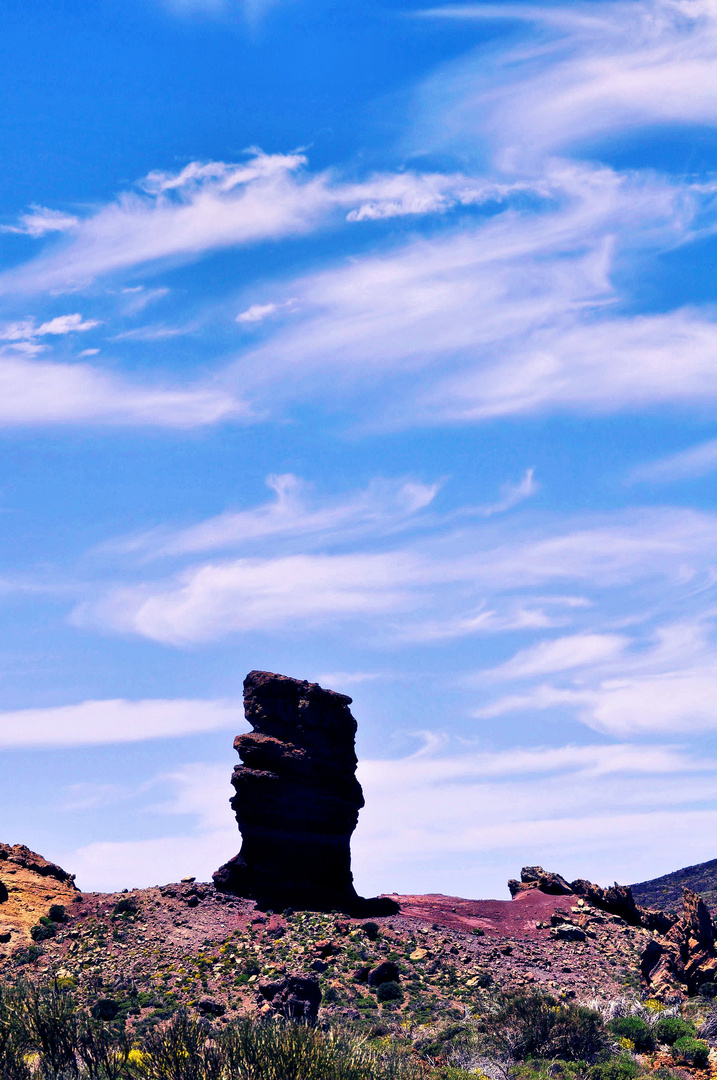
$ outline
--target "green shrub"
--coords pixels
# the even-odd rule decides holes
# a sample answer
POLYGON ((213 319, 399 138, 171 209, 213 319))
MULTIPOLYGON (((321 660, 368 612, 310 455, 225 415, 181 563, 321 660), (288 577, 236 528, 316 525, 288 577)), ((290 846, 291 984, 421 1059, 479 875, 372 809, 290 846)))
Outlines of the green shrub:
POLYGON ((361 928, 365 935, 372 941, 376 940, 379 936, 380 928, 376 922, 369 921, 362 924, 361 928))
POLYGON ((22 950, 15 954, 14 961, 16 965, 21 966, 34 963, 37 960, 44 954, 44 949, 42 945, 38 944, 32 944, 26 950, 22 950))
POLYGON ((709 1048, 707 1043, 689 1036, 683 1036, 675 1041, 672 1047, 672 1054, 675 1059, 681 1061, 691 1064, 699 1068, 703 1068, 707 1066, 709 1055, 709 1048))
POLYGON ((604 1023, 600 1014, 586 1006, 570 1004, 561 1006, 556 1012, 555 1021, 551 1034, 550 1047, 553 1055, 568 1061, 587 1061, 595 1058, 606 1045, 607 1041, 604 1023))
POLYGON ((668 1017, 659 1019, 653 1029, 656 1040, 660 1043, 672 1046, 676 1040, 686 1036, 694 1036, 696 1034, 694 1026, 690 1023, 678 1017, 668 1017))
POLYGON ((501 1055, 521 1060, 529 1057, 558 1058, 568 1061, 591 1061, 606 1047, 607 1039, 604 1024, 599 1014, 585 1006, 570 1004, 559 1005, 555 999, 538 993, 527 995, 517 995, 507 1000, 498 1014, 491 1018, 488 1040, 501 1055))
POLYGON ((38 942, 49 939, 55 936, 56 930, 55 924, 46 919, 46 922, 42 922, 31 927, 30 933, 33 941, 38 942))
POLYGON ((139 909, 137 901, 131 896, 124 896, 114 906, 112 912, 112 917, 116 917, 126 915, 133 915, 137 913, 139 909))
POLYGON ((400 985, 396 982, 386 982, 380 984, 377 989, 376 995, 377 1001, 381 1003, 390 1002, 399 1002, 404 1000, 404 993, 400 985))
POLYGON ((621 1055, 605 1062, 599 1063, 591 1067, 589 1074, 589 1080, 634 1080, 641 1072, 640 1067, 636 1061, 627 1055, 621 1055))
POLYGON ((645 1021, 635 1016, 615 1018, 609 1025, 611 1032, 620 1039, 625 1038, 631 1040, 637 1052, 648 1052, 655 1048, 655 1039, 652 1029, 645 1021))
POLYGON ((61 904, 52 904, 49 909, 49 919, 56 923, 63 923, 67 920, 67 916, 65 906, 61 904))

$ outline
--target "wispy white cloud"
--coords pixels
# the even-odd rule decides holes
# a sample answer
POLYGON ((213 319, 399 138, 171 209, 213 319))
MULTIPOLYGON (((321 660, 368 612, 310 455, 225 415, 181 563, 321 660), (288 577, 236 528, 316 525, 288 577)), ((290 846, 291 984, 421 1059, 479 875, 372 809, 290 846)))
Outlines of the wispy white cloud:
POLYGON ((684 622, 662 626, 647 636, 642 635, 629 642, 631 649, 626 652, 627 638, 615 635, 603 635, 604 647, 582 648, 571 638, 539 645, 515 657, 494 673, 501 677, 531 678, 559 671, 575 670, 575 678, 556 684, 538 683, 526 691, 506 695, 477 711, 479 717, 491 717, 528 710, 567 709, 588 726, 603 733, 623 737, 647 734, 683 734, 717 729, 717 679, 714 674, 717 652, 710 618, 696 622, 684 622), (560 666, 551 659, 559 660, 562 653, 571 661, 560 666))
MULTIPOLYGON (((380 624, 382 636, 402 640, 435 640, 469 634, 549 628, 569 624, 582 612, 594 616, 586 599, 574 590, 589 590, 593 602, 619 588, 624 605, 627 587, 636 598, 659 582, 662 596, 673 595, 676 602, 689 591, 712 587, 709 565, 717 538, 717 521, 710 515, 660 508, 609 515, 590 521, 552 522, 536 537, 534 527, 484 525, 455 528, 439 520, 433 531, 387 550, 371 550, 361 529, 362 543, 343 544, 337 554, 326 550, 346 526, 370 520, 364 508, 357 514, 350 501, 325 510, 319 517, 292 508, 265 508, 223 521, 219 518, 179 537, 178 549, 193 552, 214 544, 275 535, 286 541, 275 556, 245 557, 191 565, 173 576, 136 586, 121 586, 81 605, 73 617, 80 624, 111 628, 178 645, 218 639, 228 634, 270 629, 305 631, 350 622, 359 627, 369 621, 374 641, 380 624), (315 554, 300 550, 289 526, 292 515, 309 536, 313 529, 324 540, 315 554), (546 589, 567 589, 565 597, 544 595, 546 589)), ((620 649, 615 631, 589 629, 575 641, 554 647, 565 665, 571 649, 596 656, 620 649)))
POLYGON ((239 417, 248 418, 248 408, 231 393, 210 383, 184 387, 142 385, 83 363, 65 364, 39 360, 0 351, 0 426, 9 427, 55 424, 94 424, 191 428, 239 417))
POLYGON ((501 497, 498 502, 486 505, 477 509, 477 513, 485 517, 489 517, 506 512, 532 496, 539 490, 539 485, 534 478, 534 469, 528 469, 520 481, 516 484, 503 484, 501 491, 501 497))
POLYGON ((696 446, 642 465, 636 468, 630 473, 629 480, 635 482, 664 483, 681 480, 696 478, 707 475, 717 470, 717 440, 709 440, 696 446))
POLYGON ((33 205, 30 213, 21 215, 18 225, 13 226, 9 225, 0 226, 0 232, 25 234, 35 238, 39 238, 49 233, 60 233, 69 232, 75 229, 79 223, 79 219, 72 215, 39 206, 33 205))
POLYGON ((613 659, 624 651, 629 641, 625 636, 611 634, 578 634, 541 642, 518 653, 511 659, 497 668, 485 673, 486 677, 501 679, 521 679, 578 668, 613 659))
POLYGON ((694 402, 716 394, 712 371, 717 348, 717 330, 710 311, 690 308, 636 317, 615 312, 619 297, 612 282, 613 272, 644 247, 683 241, 693 216, 683 189, 652 177, 621 176, 609 169, 553 163, 549 181, 562 198, 540 213, 504 213, 432 240, 414 240, 385 254, 353 258, 348 264, 287 284, 297 306, 292 319, 234 365, 238 384, 275 411, 292 398, 314 394, 320 384, 322 397, 355 395, 367 382, 400 376, 400 385, 378 416, 373 397, 370 423, 408 424, 474 420, 560 409, 588 411, 647 407, 666 402, 694 402), (325 379, 340 370, 341 379, 325 379))
POLYGON ((71 289, 81 287, 99 276, 162 260, 193 261, 213 250, 313 232, 355 208, 358 218, 434 212, 494 199, 503 200, 514 191, 524 191, 526 184, 500 184, 458 175, 378 174, 361 183, 345 183, 330 172, 311 174, 305 168, 308 159, 301 153, 268 155, 258 151, 243 164, 193 162, 176 174, 155 170, 140 183, 138 191, 126 193, 77 223, 71 240, 0 276, 0 293, 71 289))
POLYGON ((272 501, 255 509, 227 512, 180 531, 158 530, 104 545, 104 551, 144 551, 153 556, 175 556, 238 547, 254 541, 275 538, 292 541, 297 538, 305 545, 308 537, 315 536, 324 544, 356 534, 379 530, 384 534, 410 522, 412 518, 431 504, 440 486, 404 479, 395 481, 375 480, 365 489, 333 502, 317 499, 311 486, 292 473, 268 477, 267 484, 276 495, 272 501))
POLYGON ((279 310, 280 305, 273 303, 265 304, 253 304, 248 308, 237 315, 236 321, 240 323, 259 323, 279 310))
POLYGON ((459 60, 430 80, 424 89, 426 109, 421 135, 437 142, 484 138, 503 166, 527 165, 557 151, 583 146, 605 135, 660 123, 714 123, 717 118, 717 93, 710 75, 717 53, 717 14, 710 0, 630 0, 620 3, 559 5, 452 5, 423 12, 424 17, 461 19, 512 18, 542 25, 543 35, 539 41, 525 42, 488 56, 483 51, 480 64, 474 55, 459 60), (436 122, 435 100, 441 101, 440 120, 436 122))
POLYGON ((85 332, 102 324, 98 320, 84 319, 79 312, 61 316, 57 316, 39 325, 32 319, 25 319, 0 326, 0 341, 15 342, 32 341, 38 337, 49 336, 62 336, 70 333, 85 332))
POLYGON ((230 633, 270 629, 308 628, 410 608, 415 602, 412 594, 421 575, 418 557, 407 552, 385 554, 328 555, 299 555, 268 559, 240 559, 191 568, 163 585, 118 588, 97 602, 80 605, 73 618, 76 624, 108 627, 176 645, 212 640, 230 633))
POLYGON ((31 747, 37 748, 134 742, 160 738, 173 738, 223 729, 231 729, 244 724, 242 702, 222 700, 164 700, 150 699, 136 701, 114 699, 87 701, 71 705, 0 712, 0 747, 8 748, 31 747))

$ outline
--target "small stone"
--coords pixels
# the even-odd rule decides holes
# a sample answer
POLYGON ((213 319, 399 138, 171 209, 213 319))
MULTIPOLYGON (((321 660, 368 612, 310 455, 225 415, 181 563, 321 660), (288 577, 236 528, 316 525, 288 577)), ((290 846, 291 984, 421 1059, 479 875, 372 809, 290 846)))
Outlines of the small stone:
POLYGON ((196 876, 187 876, 181 878, 181 884, 193 884, 196 880, 196 876))
POLYGON ((424 960, 429 954, 428 950, 424 948, 417 948, 410 954, 409 959, 414 962, 424 960))

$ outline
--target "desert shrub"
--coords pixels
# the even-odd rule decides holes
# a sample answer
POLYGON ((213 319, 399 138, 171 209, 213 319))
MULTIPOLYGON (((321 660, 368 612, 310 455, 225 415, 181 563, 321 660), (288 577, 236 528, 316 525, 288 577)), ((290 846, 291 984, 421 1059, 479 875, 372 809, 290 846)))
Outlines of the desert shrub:
POLYGON ((693 1025, 679 1017, 665 1017, 659 1019, 654 1026, 654 1033, 656 1040, 660 1043, 672 1046, 676 1040, 686 1036, 695 1036, 695 1029, 693 1025))
POLYGON ((365 935, 372 941, 378 938, 380 930, 378 924, 372 921, 369 921, 362 924, 361 928, 365 935))
POLYGON ((14 963, 18 966, 22 966, 34 963, 38 958, 44 954, 44 949, 42 945, 38 944, 32 944, 25 950, 19 950, 14 957, 14 963))
POLYGON ((65 1071, 76 1074, 76 1060, 75 1053, 78 1041, 78 1012, 72 995, 62 991, 53 986, 40 987, 26 983, 18 989, 17 1023, 20 1043, 25 1049, 39 1054, 44 1071, 60 1075, 65 1071))
POLYGON ((67 920, 67 916, 65 906, 61 904, 54 904, 50 906, 48 914, 50 920, 56 923, 63 923, 67 920))
POLYGON ((84 1068, 84 1074, 88 1080, 120 1080, 128 1075, 127 1067, 132 1047, 131 1042, 123 1028, 111 1025, 84 1017, 80 1027, 77 1048, 77 1058, 84 1068))
POLYGON ((618 1017, 609 1023, 609 1030, 620 1039, 629 1039, 637 1052, 647 1052, 655 1048, 655 1039, 652 1029, 645 1021, 636 1016, 618 1017))
POLYGON ((376 1052, 362 1038, 351 1038, 335 1029, 324 1031, 317 1027, 291 1021, 266 1023, 246 1020, 234 1023, 217 1037, 231 1078, 238 1080, 418 1080, 418 1071, 411 1062, 394 1051, 376 1052))
POLYGON ((56 930, 56 925, 49 920, 44 921, 31 927, 30 933, 33 941, 38 942, 49 939, 55 936, 56 930))
POLYGON ((222 1056, 216 1043, 209 1039, 209 1028, 206 1022, 189 1015, 185 1010, 179 1010, 163 1028, 155 1028, 145 1035, 141 1053, 141 1060, 136 1067, 138 1074, 147 1080, 220 1080, 222 1069, 222 1056))
POLYGON ((20 1004, 17 991, 11 988, 0 986, 0 1075, 6 1080, 30 1080, 30 1069, 24 1058, 22 1042, 22 1032, 18 1022, 18 1013, 20 1004))
POLYGON ((555 1057, 570 1061, 591 1061, 605 1048, 607 1040, 604 1024, 600 1014, 585 1006, 570 1004, 560 1005, 550 996, 534 993, 529 995, 517 995, 507 1000, 502 1009, 492 1018, 489 1040, 503 1056, 521 1060, 530 1057, 555 1057))
POLYGON ((400 985, 396 982, 387 982, 379 985, 377 989, 376 996, 377 1000, 382 1003, 389 1002, 401 1002, 404 998, 404 994, 400 985))
POLYGON ((621 1055, 609 1060, 592 1066, 589 1073, 589 1080, 634 1080, 641 1072, 640 1067, 634 1059, 626 1055, 621 1055))
POLYGON ((600 1014, 586 1006, 570 1004, 561 1006, 556 1012, 554 1025, 551 1033, 550 1048, 553 1055, 568 1061, 590 1061, 606 1047, 607 1039, 604 1024, 600 1014))
POLYGON ((709 1048, 707 1043, 690 1036, 683 1036, 674 1041, 672 1048, 672 1054, 675 1059, 694 1065, 699 1068, 703 1068, 707 1065, 709 1056, 709 1048))
POLYGON ((491 1041, 503 1055, 520 1060, 529 1056, 546 1057, 554 1021, 556 1000, 544 995, 534 993, 529 995, 517 995, 506 1000, 498 1013, 491 1018, 490 1029, 491 1041))
POLYGON ((119 1004, 116 1000, 109 998, 100 998, 91 1006, 91 1014, 94 1019, 105 1021, 111 1021, 116 1018, 120 1008, 119 1004))

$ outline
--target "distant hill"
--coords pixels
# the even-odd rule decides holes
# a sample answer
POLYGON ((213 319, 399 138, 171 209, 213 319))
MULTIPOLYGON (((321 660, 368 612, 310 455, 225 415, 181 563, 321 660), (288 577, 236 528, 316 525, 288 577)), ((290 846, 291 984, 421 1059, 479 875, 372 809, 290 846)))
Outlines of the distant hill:
POLYGON ((701 896, 713 913, 717 913, 717 858, 710 861, 686 867, 654 879, 631 885, 635 900, 643 906, 665 910, 682 910, 682 889, 685 885, 701 896))

